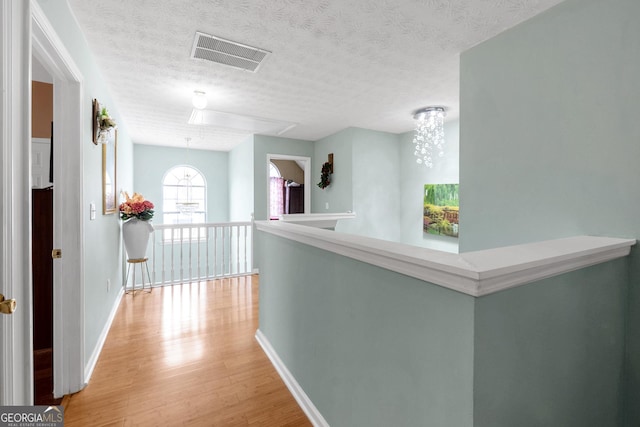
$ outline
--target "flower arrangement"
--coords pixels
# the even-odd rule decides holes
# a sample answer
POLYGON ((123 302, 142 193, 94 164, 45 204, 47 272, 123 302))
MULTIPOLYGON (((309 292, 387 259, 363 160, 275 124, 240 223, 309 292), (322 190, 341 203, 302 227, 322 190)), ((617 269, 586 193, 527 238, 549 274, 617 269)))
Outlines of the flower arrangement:
POLYGON ((120 219, 125 220, 132 218, 137 218, 144 221, 152 219, 154 212, 154 207, 153 203, 147 200, 139 193, 134 193, 133 197, 129 197, 128 193, 124 192, 126 199, 119 207, 120 215, 120 219))
POLYGON ((93 141, 95 143, 108 144, 109 140, 110 131, 117 128, 115 120, 111 118, 106 108, 100 108, 100 107, 96 100, 94 100, 94 104, 95 120, 94 129, 95 135, 93 141))
POLYGON ((97 120, 100 131, 108 131, 117 127, 116 123, 110 116, 107 109, 103 107, 98 114, 97 120))
POLYGON ((322 190, 330 185, 331 181, 330 177, 332 173, 332 163, 328 162, 326 162, 322 165, 321 174, 321 181, 317 184, 322 190))

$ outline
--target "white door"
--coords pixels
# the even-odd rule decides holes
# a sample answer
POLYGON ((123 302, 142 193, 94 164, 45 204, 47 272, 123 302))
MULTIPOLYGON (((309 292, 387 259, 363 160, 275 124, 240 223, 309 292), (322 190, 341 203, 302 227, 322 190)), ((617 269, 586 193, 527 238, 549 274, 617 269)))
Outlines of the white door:
POLYGON ((30 146, 31 132, 31 66, 32 44, 35 53, 42 55, 41 61, 54 76, 54 122, 61 124, 54 129, 56 142, 54 157, 54 180, 61 189, 54 194, 54 218, 66 218, 64 224, 59 221, 54 225, 54 246, 62 248, 64 259, 54 263, 54 395, 59 396, 80 390, 84 385, 84 347, 83 336, 84 312, 82 278, 83 255, 82 212, 82 183, 77 178, 77 172, 82 170, 83 113, 82 76, 35 1, 1 0, 0 5, 0 80, 2 87, 0 102, 0 222, 2 229, 0 235, 0 293, 17 301, 17 309, 13 315, 0 315, 0 405, 31 405, 33 401, 33 362, 31 320, 32 315, 31 276, 31 172, 30 146))

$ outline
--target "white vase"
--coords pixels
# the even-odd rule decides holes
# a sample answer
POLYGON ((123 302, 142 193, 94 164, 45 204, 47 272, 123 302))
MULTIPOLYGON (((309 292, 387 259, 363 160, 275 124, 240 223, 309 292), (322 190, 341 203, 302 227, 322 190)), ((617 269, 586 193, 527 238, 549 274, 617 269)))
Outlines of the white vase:
POLYGON ((142 259, 146 257, 146 252, 150 233, 154 231, 152 224, 148 221, 144 221, 136 218, 132 218, 123 223, 123 237, 128 259, 131 260, 138 259, 142 259))

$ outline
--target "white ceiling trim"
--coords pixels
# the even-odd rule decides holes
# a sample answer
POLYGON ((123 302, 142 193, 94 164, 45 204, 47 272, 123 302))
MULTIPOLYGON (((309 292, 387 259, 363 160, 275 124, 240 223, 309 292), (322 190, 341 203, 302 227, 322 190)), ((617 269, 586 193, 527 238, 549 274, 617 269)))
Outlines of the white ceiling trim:
POLYGON ((295 127, 295 123, 256 117, 247 116, 204 109, 193 109, 193 110, 188 122, 190 125, 211 126, 221 128, 230 129, 249 134, 270 134, 281 135, 287 131, 295 127))

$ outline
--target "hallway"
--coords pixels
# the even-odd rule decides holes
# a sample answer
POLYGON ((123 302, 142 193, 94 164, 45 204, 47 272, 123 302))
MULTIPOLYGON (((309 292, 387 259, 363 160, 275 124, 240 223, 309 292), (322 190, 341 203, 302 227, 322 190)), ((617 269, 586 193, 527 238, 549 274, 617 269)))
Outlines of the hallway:
POLYGON ((157 288, 150 293, 124 295, 99 360, 88 386, 70 398, 65 409, 65 426, 129 426, 133 425, 246 426, 308 426, 309 422, 271 364, 254 337, 258 324, 258 275, 157 288))

